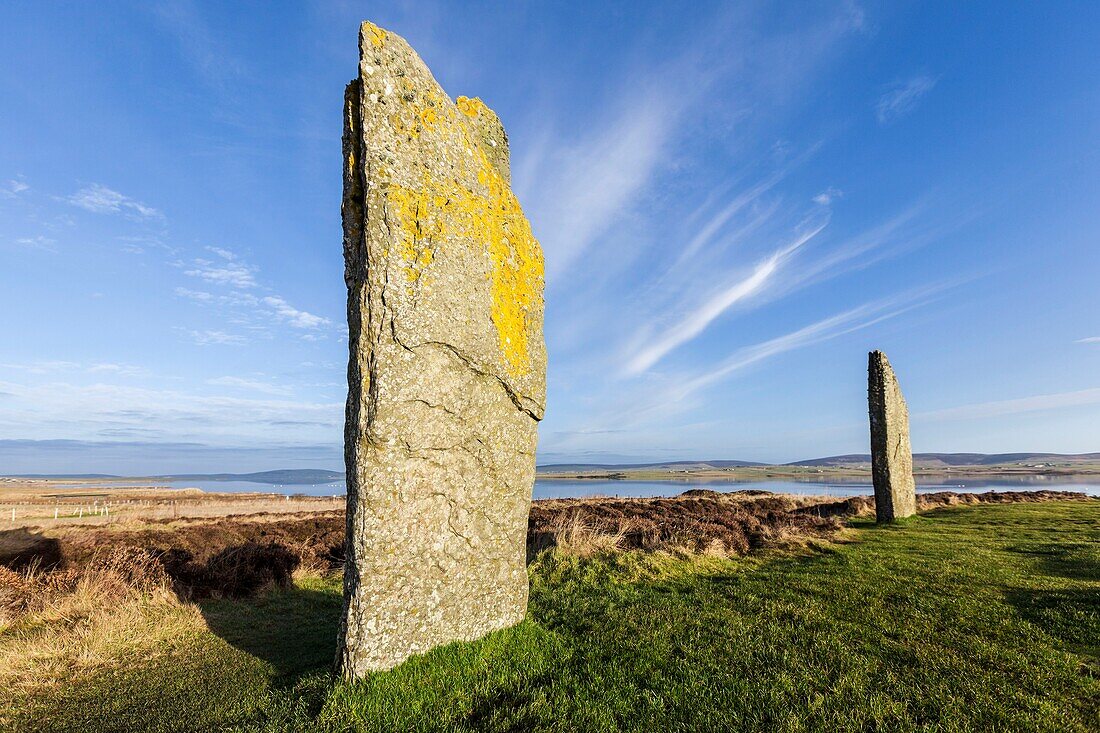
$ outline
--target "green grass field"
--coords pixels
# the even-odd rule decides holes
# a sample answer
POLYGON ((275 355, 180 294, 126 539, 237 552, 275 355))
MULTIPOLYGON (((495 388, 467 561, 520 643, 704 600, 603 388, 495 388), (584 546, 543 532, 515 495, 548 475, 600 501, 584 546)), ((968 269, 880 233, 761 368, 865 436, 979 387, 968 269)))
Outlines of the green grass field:
POLYGON ((885 529, 859 521, 845 543, 737 560, 622 554, 587 559, 544 552, 531 567, 532 591, 528 621, 475 643, 453 644, 351 686, 331 686, 328 674, 341 602, 338 580, 317 579, 249 601, 208 602, 201 607, 209 630, 189 632, 161 654, 120 659, 114 669, 78 678, 15 704, 22 730, 125 731, 222 730, 261 731, 425 730, 558 731, 1100 731, 1100 501, 973 507, 937 511, 885 529))

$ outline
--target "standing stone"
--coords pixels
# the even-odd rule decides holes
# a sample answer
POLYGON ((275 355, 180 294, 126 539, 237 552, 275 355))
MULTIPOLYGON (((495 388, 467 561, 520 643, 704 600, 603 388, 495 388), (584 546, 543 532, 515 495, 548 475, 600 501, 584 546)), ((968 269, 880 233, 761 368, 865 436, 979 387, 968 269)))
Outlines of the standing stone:
POLYGON ((916 502, 909 431, 908 409, 895 374, 885 354, 879 350, 869 353, 868 391, 873 479, 877 522, 888 522, 916 514, 916 502))
POLYGON ((478 99, 450 99, 405 39, 365 21, 359 31, 359 74, 345 92, 343 220, 350 350, 345 436, 347 480, 347 531, 344 616, 339 634, 337 668, 347 678, 395 666, 410 656, 455 640, 470 640, 522 620, 527 607, 526 530, 534 477, 537 424, 544 414, 546 354, 543 337, 543 256, 509 183, 508 140, 498 117, 478 99))

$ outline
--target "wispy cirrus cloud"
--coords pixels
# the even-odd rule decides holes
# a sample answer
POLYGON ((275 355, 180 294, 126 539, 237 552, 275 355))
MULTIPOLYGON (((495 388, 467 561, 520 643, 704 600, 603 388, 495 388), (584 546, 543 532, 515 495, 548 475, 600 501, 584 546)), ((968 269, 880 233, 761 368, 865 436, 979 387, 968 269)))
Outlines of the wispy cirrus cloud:
POLYGON ((895 301, 871 303, 831 316, 794 331, 772 339, 740 349, 716 367, 685 382, 678 390, 678 399, 683 399, 695 392, 749 366, 787 352, 819 343, 866 328, 899 315, 913 306, 902 307, 895 301))
POLYGON ((18 245, 32 249, 37 249, 52 252, 57 250, 52 246, 56 243, 55 239, 41 235, 30 237, 21 237, 14 240, 18 245))
POLYGON ((248 292, 232 291, 225 293, 214 293, 196 290, 184 287, 177 287, 174 291, 176 296, 195 301, 199 303, 224 306, 255 306, 261 301, 258 297, 248 292))
POLYGON ((303 329, 314 329, 331 324, 329 319, 295 308, 282 298, 277 296, 269 296, 262 299, 263 303, 271 307, 274 311, 276 317, 293 327, 303 329))
MULTIPOLYGON (((317 330, 332 324, 331 320, 290 305, 285 298, 275 295, 261 297, 248 293, 234 291, 224 294, 199 291, 186 287, 176 287, 175 295, 203 305, 232 308, 243 317, 247 314, 251 314, 250 319, 256 317, 275 320, 293 328, 308 330, 317 330)), ((305 340, 312 340, 309 335, 304 335, 305 340)))
POLYGON ((1090 344, 1096 343, 1100 344, 1100 336, 1095 336, 1093 337, 1087 337, 1080 339, 1076 340, 1075 343, 1090 344))
POLYGON ((757 294, 766 287, 786 259, 825 228, 824 223, 798 237, 795 241, 776 251, 755 266, 749 275, 728 285, 701 305, 670 326, 658 337, 646 344, 628 359, 625 374, 632 375, 641 373, 655 364, 673 349, 695 338, 705 330, 708 325, 736 304, 757 294))
POLYGON ((31 385, 0 381, 0 389, 12 395, 0 410, 0 430, 14 424, 26 426, 20 433, 27 438, 46 438, 61 434, 79 437, 102 435, 104 430, 123 430, 136 431, 154 429, 181 439, 197 439, 220 442, 231 436, 234 441, 263 443, 269 438, 315 439, 338 440, 343 404, 339 401, 297 400, 275 395, 257 397, 216 395, 193 391, 98 383, 85 385, 60 380, 31 385), (305 431, 300 427, 272 427, 285 421, 308 421, 318 427, 305 431))
POLYGON ((36 361, 17 363, 0 363, 0 369, 5 369, 35 374, 79 373, 102 374, 114 374, 120 376, 144 376, 148 374, 148 370, 143 367, 130 364, 107 362, 93 362, 89 363, 64 360, 40 360, 36 361))
POLYGON ((523 197, 533 203, 530 212, 546 251, 547 276, 552 279, 567 270, 597 238, 609 229, 650 181, 661 160, 674 125, 676 110, 668 105, 666 95, 654 92, 640 94, 598 133, 584 139, 559 142, 552 152, 537 162, 526 161, 530 182, 519 181, 518 185, 533 190, 523 197))
POLYGON ((835 200, 840 198, 843 194, 839 189, 830 186, 824 191, 814 196, 811 200, 815 203, 822 206, 827 206, 832 204, 835 200))
POLYGON ((721 232, 734 216, 756 201, 775 186, 786 174, 781 169, 755 185, 734 195, 725 205, 711 216, 688 241, 673 267, 679 266, 693 258, 721 232))
POLYGON ((693 373, 679 374, 672 380, 662 379, 668 386, 643 385, 643 392, 630 395, 628 400, 615 406, 604 419, 610 423, 633 426, 662 423, 671 415, 692 409, 691 397, 730 378, 737 373, 786 353, 820 344, 879 324, 932 302, 939 293, 953 285, 949 281, 913 290, 894 297, 873 301, 819 320, 785 334, 737 349, 718 363, 693 373))
POLYGON ((24 181, 17 179, 7 179, 0 183, 0 198, 16 198, 30 188, 24 181))
POLYGON ((215 261, 203 258, 198 258, 194 260, 192 268, 184 271, 185 275, 199 278, 209 283, 241 289, 255 288, 257 284, 254 275, 254 268, 241 261, 236 254, 226 249, 207 246, 207 250, 218 256, 219 260, 215 261))
POLYGON ((916 413, 913 418, 931 421, 980 419, 1020 413, 1065 409, 1100 404, 1100 388, 1090 388, 1082 390, 1036 395, 1013 399, 978 403, 943 409, 916 413))
POLYGON ((892 88, 881 96, 875 104, 875 115, 880 124, 888 124, 904 116, 913 110, 921 99, 937 84, 937 79, 927 75, 918 75, 906 81, 895 84, 892 88))
POLYGON ((69 203, 79 208, 95 213, 106 213, 121 214, 140 219, 159 219, 163 216, 158 210, 139 201, 98 183, 94 183, 79 190, 67 199, 69 203))
POLYGON ((265 382, 253 379, 231 376, 224 376, 206 380, 208 385, 234 388, 253 391, 271 395, 282 396, 289 395, 292 391, 286 387, 265 382))
POLYGON ((256 269, 246 263, 235 253, 227 249, 207 246, 207 250, 218 256, 218 262, 205 259, 195 259, 193 269, 185 270, 184 274, 201 279, 212 284, 226 286, 231 289, 226 293, 213 293, 182 287, 175 288, 175 295, 202 303, 212 305, 247 308, 298 329, 316 329, 332 324, 329 319, 295 307, 279 295, 258 296, 246 291, 258 287, 255 275, 256 269))
POLYGON ((246 343, 247 340, 242 336, 228 333, 218 330, 184 330, 184 332, 195 344, 200 346, 217 345, 240 345, 246 343))
POLYGON ((231 81, 244 74, 245 67, 240 58, 231 52, 231 46, 221 40, 215 31, 215 27, 204 18, 200 6, 188 0, 171 0, 158 3, 153 7, 157 21, 176 39, 180 53, 206 83, 221 90, 231 81))

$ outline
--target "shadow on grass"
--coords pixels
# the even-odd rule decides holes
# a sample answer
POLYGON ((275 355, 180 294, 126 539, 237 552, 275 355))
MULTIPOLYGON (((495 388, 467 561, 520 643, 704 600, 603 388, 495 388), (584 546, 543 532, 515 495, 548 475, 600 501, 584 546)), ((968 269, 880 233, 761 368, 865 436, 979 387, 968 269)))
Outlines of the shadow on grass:
POLYGON ((1034 544, 1018 545, 1007 548, 1009 551, 1030 557, 1036 561, 1038 570, 1047 575, 1083 581, 1100 581, 1100 547, 1092 543, 1089 544, 1034 544))
POLYGON ((30 569, 51 570, 63 566, 64 559, 60 542, 56 539, 32 532, 24 528, 17 528, 8 530, 0 530, 0 565, 16 571, 25 571, 30 569))
POLYGON ((521 733, 537 729, 540 722, 545 722, 531 707, 533 690, 549 688, 554 682, 554 675, 547 672, 524 680, 522 684, 513 684, 489 693, 476 696, 472 701, 472 708, 467 718, 463 722, 468 729, 500 731, 504 733, 521 733))
POLYGON ((1017 609, 1021 617, 1041 628, 1044 632, 1057 639, 1074 651, 1090 656, 1094 665, 1100 670, 1100 589, 1044 590, 1015 589, 1006 592, 1006 600, 1017 609))
POLYGON ((335 656, 337 631, 342 607, 342 595, 336 590, 294 587, 289 589, 272 591, 247 600, 210 600, 200 603, 199 607, 210 631, 235 648, 269 664, 278 680, 291 681, 301 674, 330 666, 335 656))
POLYGON ((323 588, 296 588, 269 591, 249 599, 209 600, 196 604, 216 639, 204 634, 179 640, 173 648, 148 659, 129 659, 127 663, 83 679, 80 684, 63 686, 30 700, 16 713, 15 731, 85 731, 97 733, 117 733, 218 730, 256 720, 273 695, 293 701, 309 718, 319 710, 328 688, 328 672, 335 654, 335 641, 342 600, 339 592, 323 588))

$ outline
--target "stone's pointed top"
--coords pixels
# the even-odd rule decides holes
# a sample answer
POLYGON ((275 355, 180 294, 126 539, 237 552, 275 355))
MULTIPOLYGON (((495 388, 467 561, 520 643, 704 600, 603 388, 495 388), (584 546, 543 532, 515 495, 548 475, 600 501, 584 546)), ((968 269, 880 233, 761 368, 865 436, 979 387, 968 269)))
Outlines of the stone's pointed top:
POLYGON ((460 112, 470 119, 470 125, 474 130, 480 147, 493 167, 505 182, 510 186, 510 167, 508 139, 502 123, 496 113, 479 98, 471 98, 460 96, 454 101, 460 112))
POLYGON ((369 21, 362 21, 360 28, 360 44, 361 48, 365 44, 369 44, 376 47, 381 47, 390 35, 387 31, 381 28, 369 21))

